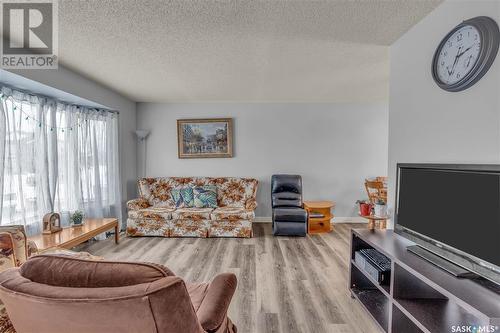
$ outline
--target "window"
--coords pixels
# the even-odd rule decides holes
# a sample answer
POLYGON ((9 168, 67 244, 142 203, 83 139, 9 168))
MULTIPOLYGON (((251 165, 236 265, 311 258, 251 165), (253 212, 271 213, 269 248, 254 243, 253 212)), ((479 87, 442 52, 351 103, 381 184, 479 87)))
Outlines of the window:
POLYGON ((28 234, 40 232, 43 215, 53 211, 61 213, 63 223, 68 223, 68 214, 81 209, 87 217, 103 217, 110 216, 121 217, 118 151, 118 113, 64 104, 44 97, 34 96, 2 87, 2 99, 0 103, 0 174, 1 224, 24 224, 28 234))

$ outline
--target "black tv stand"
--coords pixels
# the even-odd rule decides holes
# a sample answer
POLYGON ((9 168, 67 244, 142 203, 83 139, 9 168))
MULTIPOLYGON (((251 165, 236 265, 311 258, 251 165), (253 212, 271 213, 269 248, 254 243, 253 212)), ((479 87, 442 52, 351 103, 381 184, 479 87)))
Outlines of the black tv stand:
POLYGON ((487 326, 500 327, 500 295, 497 289, 481 282, 485 279, 467 279, 459 278, 441 269, 441 265, 437 265, 411 252, 406 248, 416 244, 390 230, 379 230, 353 229, 351 235, 351 254, 349 278, 349 289, 353 297, 359 301, 362 306, 369 314, 384 332, 397 333, 435 333, 450 332, 454 326, 468 327, 487 326), (388 283, 381 285, 360 267, 356 263, 354 259, 355 252, 364 248, 372 248, 380 252, 391 260, 391 275, 388 283))
POLYGON ((424 259, 438 267, 455 276, 459 278, 477 279, 480 276, 457 265, 442 257, 437 255, 418 245, 411 245, 407 247, 407 250, 424 259))

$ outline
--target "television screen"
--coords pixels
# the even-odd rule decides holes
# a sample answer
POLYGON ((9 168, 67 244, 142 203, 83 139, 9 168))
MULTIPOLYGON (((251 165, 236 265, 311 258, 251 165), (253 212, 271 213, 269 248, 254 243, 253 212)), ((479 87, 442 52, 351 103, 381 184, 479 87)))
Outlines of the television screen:
POLYGON ((453 170, 411 167, 400 167, 398 189, 396 215, 398 225, 473 256, 482 260, 500 267, 500 172, 462 170, 458 169, 453 170))

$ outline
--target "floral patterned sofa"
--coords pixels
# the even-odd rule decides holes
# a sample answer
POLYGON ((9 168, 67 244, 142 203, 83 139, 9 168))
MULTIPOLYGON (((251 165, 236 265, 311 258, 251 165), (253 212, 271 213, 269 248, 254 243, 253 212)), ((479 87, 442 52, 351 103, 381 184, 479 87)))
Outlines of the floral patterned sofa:
POLYGON ((165 177, 161 178, 145 178, 139 180, 138 185, 140 198, 131 200, 127 204, 128 211, 127 228, 127 236, 196 237, 242 237, 247 238, 252 237, 252 222, 255 216, 254 210, 257 206, 256 196, 258 180, 249 178, 220 178, 198 177, 183 178, 173 177, 165 177), (217 208, 177 208, 171 194, 172 189, 187 187, 205 186, 206 185, 215 185, 217 194, 217 208))

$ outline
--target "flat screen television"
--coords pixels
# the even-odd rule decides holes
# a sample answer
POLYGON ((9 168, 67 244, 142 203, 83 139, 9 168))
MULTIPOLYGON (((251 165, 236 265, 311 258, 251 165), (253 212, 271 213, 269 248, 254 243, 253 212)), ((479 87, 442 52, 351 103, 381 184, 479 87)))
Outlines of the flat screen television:
POLYGON ((395 220, 395 231, 414 242, 422 248, 467 270, 500 284, 500 165, 468 165, 432 164, 398 164, 397 169, 395 220))

